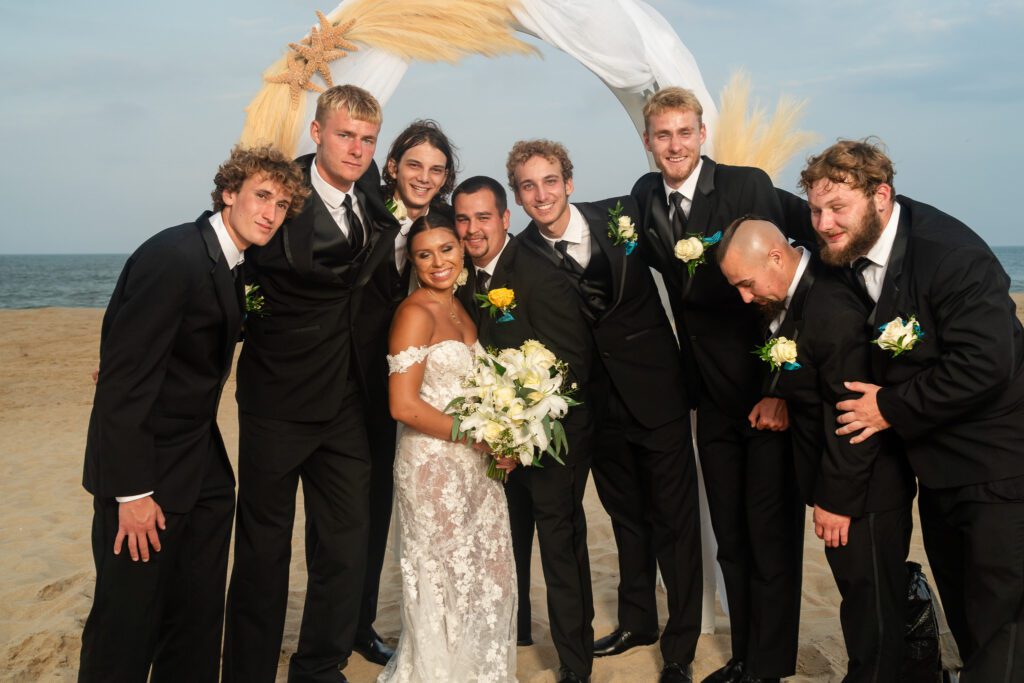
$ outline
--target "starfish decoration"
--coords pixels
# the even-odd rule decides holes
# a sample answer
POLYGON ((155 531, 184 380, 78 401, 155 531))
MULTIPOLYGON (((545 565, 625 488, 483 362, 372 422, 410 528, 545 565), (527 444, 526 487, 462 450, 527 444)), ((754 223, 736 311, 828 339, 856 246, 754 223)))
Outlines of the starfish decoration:
POLYGON ((327 49, 334 49, 339 48, 350 52, 359 50, 357 45, 345 39, 345 35, 352 27, 355 23, 355 19, 335 25, 321 12, 317 9, 316 14, 320 24, 319 31, 323 39, 324 44, 327 49))
POLYGON ((333 85, 330 69, 330 62, 346 55, 345 50, 332 49, 326 45, 322 34, 317 28, 313 28, 308 39, 309 45, 298 43, 290 43, 289 45, 299 57, 305 59, 308 72, 311 77, 316 71, 320 73, 329 88, 333 85))
POLYGON ((310 82, 310 78, 315 68, 311 69, 309 63, 291 52, 287 59, 286 71, 274 76, 265 77, 266 82, 286 84, 290 87, 292 106, 297 107, 299 103, 299 99, 304 89, 316 92, 323 91, 320 87, 310 82))

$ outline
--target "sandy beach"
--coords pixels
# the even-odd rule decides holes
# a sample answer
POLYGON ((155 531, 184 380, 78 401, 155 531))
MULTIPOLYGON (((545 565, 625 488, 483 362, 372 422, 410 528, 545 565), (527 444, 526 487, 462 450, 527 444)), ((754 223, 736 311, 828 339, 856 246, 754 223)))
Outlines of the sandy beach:
MULTIPOLYGON (((93 392, 90 371, 97 365, 101 309, 0 310, 0 364, 4 369, 0 395, 0 604, 5 605, 0 621, 0 679, 7 681, 71 681, 76 677, 82 627, 90 606, 95 576, 90 548, 91 497, 81 486, 83 451, 93 392)), ((838 618, 839 597, 820 544, 808 523, 805 541, 802 613, 798 674, 787 681, 823 683, 840 679, 846 663, 838 618)), ((615 626, 616 552, 610 525, 591 484, 586 497, 595 609, 594 633, 604 635, 615 626)), ((533 683, 554 682, 558 661, 548 633, 544 586, 536 547, 532 598, 535 646, 519 649, 518 681, 533 683)), ((662 662, 656 645, 594 661, 594 683, 621 683, 655 680, 662 662)), ((287 658, 295 648, 306 576, 302 556, 302 508, 300 504, 294 540, 289 608, 278 679, 283 682, 287 658)), ((377 630, 393 644, 398 638, 400 589, 394 559, 390 554, 384 570, 377 630)), ((726 662, 729 650, 728 619, 719 611, 716 634, 701 636, 693 671, 698 680, 726 662)), ((237 456, 237 424, 232 375, 221 406, 220 423, 231 459, 237 456)), ((352 683, 371 683, 380 669, 354 654, 345 672, 352 683)), ((915 529, 910 556, 927 567, 919 532, 915 529)), ((1014 294, 1019 316, 1024 306, 1024 294, 1014 294)), ((659 590, 660 611, 664 622, 666 596, 659 590)))

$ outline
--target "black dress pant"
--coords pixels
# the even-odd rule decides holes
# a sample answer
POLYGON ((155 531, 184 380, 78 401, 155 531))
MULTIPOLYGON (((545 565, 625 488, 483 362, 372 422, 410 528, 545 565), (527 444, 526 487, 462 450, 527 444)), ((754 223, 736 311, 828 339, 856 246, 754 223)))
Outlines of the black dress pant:
POLYGON ((1024 522, 1024 503, 1019 480, 1004 487, 998 482, 957 489, 930 489, 920 485, 919 512, 925 548, 950 629, 957 643, 963 663, 961 683, 1003 683, 1024 681, 1024 522))
POLYGON ((613 386, 598 396, 604 403, 597 410, 600 416, 594 445, 593 476, 601 502, 611 518, 619 562, 618 615, 619 627, 633 632, 654 633, 659 630, 655 593, 655 557, 665 583, 668 599, 668 621, 660 639, 664 661, 684 664, 693 661, 701 627, 702 565, 697 478, 692 446, 689 415, 652 429, 645 428, 636 421, 613 386))
POLYGON ((240 413, 239 491, 234 562, 228 596, 223 672, 223 680, 241 683, 272 683, 276 677, 288 599, 289 571, 297 486, 302 482, 306 513, 316 528, 316 541, 308 549, 313 555, 307 558, 308 581, 297 650, 290 659, 289 682, 340 681, 339 669, 350 655, 361 601, 367 538, 370 458, 361 403, 353 393, 336 418, 326 423, 294 423, 240 413))
POLYGON ((898 683, 904 648, 908 578, 906 563, 912 529, 911 507, 909 503, 891 511, 869 513, 851 520, 847 546, 824 549, 841 595, 840 619, 848 656, 848 669, 843 683, 898 683))
MULTIPOLYGON (((547 593, 548 612, 553 642, 561 662, 582 678, 590 676, 593 654, 593 604, 589 560, 586 537, 586 521, 582 503, 589 471, 589 459, 562 466, 544 455, 543 467, 519 467, 511 473, 505 488, 509 509, 518 584, 521 592, 524 586, 528 595, 534 523, 537 532, 547 593)), ((525 637, 520 630, 518 638, 525 637)))
POLYGON ((191 510, 182 514, 165 511, 166 529, 158 532, 162 549, 158 553, 150 549, 150 561, 132 561, 125 540, 119 556, 112 553, 118 526, 118 503, 112 498, 95 498, 92 541, 97 577, 93 605, 83 631, 79 678, 81 683, 146 683, 151 671, 153 683, 202 682, 217 683, 224 613, 224 595, 234 499, 232 474, 219 454, 212 457, 199 498, 191 510))
POLYGON ((697 441, 712 525, 718 545, 717 558, 723 573, 731 625, 732 656, 746 662, 746 671, 753 677, 786 677, 794 674, 797 654, 802 564, 804 506, 797 495, 789 433, 752 429, 745 417, 730 416, 705 400, 698 407, 697 441))

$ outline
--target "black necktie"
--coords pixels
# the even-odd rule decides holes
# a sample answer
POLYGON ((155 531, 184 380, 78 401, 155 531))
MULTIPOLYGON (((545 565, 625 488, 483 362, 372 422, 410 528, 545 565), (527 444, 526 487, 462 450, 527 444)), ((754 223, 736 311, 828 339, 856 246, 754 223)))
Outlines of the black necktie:
POLYGON ((559 240, 554 245, 556 250, 561 255, 563 268, 577 277, 581 276, 584 270, 580 263, 568 254, 567 250, 571 243, 565 240, 559 240))
POLYGON ((361 221, 354 209, 351 194, 346 194, 342 205, 345 209, 349 228, 349 237, 350 241, 357 251, 362 249, 365 239, 365 232, 361 221))
POLYGON ((687 220, 685 212, 682 203, 684 197, 680 192, 672 191, 669 196, 670 201, 674 209, 672 220, 673 233, 676 240, 681 240, 685 236, 687 220))
POLYGON ((476 275, 477 275, 476 288, 478 293, 486 295, 487 294, 491 277, 489 273, 482 269, 478 269, 476 275))
POLYGON ((866 268, 872 264, 872 261, 866 257, 862 256, 857 258, 852 265, 853 277, 853 283, 867 299, 873 300, 869 292, 864 275, 866 268))

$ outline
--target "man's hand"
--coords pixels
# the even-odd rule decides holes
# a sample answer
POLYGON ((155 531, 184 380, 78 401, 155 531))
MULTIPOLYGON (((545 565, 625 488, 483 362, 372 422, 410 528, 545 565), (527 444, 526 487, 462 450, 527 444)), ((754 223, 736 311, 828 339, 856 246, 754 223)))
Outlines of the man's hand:
POLYGON ((831 513, 816 505, 813 509, 813 520, 817 537, 824 540, 826 547, 833 547, 846 546, 848 542, 848 534, 851 518, 848 516, 831 513))
POLYGON ((760 430, 783 431, 788 428, 788 408, 783 399, 764 397, 754 406, 748 417, 749 422, 751 427, 760 430))
POLYGON ((116 556, 120 554, 123 542, 127 538, 128 549, 132 560, 137 561, 141 558, 143 562, 148 562, 150 555, 148 546, 152 545, 153 550, 159 552, 161 548, 157 528, 164 531, 166 527, 165 517, 160 507, 150 495, 146 497, 124 503, 119 503, 119 527, 114 543, 113 551, 116 556))
POLYGON ((842 401, 836 404, 836 408, 841 412, 836 421, 843 426, 836 430, 836 434, 842 436, 859 432, 850 441, 851 445, 861 443, 876 433, 892 427, 881 414, 877 402, 877 394, 881 387, 877 385, 858 382, 844 382, 844 386, 851 391, 862 393, 861 398, 842 401))

